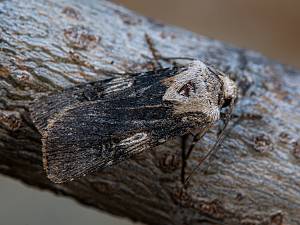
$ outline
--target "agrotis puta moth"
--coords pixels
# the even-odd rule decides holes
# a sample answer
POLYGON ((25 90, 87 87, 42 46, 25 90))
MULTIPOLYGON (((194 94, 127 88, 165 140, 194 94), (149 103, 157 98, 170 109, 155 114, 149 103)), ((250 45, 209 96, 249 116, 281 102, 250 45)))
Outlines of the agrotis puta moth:
POLYGON ((195 128, 205 130, 220 118, 220 110, 234 102, 237 94, 237 87, 233 81, 221 72, 195 59, 189 64, 147 72, 132 74, 118 78, 114 78, 75 86, 39 99, 32 104, 30 109, 32 118, 42 137, 44 167, 50 180, 59 183, 71 180, 123 161, 134 155, 158 145, 173 137, 187 134, 195 128))

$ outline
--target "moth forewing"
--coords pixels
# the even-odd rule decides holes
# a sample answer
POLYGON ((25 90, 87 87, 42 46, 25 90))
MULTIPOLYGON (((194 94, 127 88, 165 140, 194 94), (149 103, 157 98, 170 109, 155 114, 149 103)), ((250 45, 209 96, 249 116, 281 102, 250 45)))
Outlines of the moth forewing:
POLYGON ((138 73, 125 79, 113 79, 86 84, 71 88, 45 98, 35 101, 31 108, 33 120, 42 135, 44 166, 50 179, 55 182, 64 182, 93 172, 97 170, 123 161, 139 153, 162 143, 166 140, 173 137, 186 134, 196 127, 205 128, 218 119, 221 107, 220 102, 224 102, 223 98, 227 96, 224 92, 226 84, 218 74, 214 73, 203 63, 199 61, 195 61, 187 65, 143 73, 138 73))

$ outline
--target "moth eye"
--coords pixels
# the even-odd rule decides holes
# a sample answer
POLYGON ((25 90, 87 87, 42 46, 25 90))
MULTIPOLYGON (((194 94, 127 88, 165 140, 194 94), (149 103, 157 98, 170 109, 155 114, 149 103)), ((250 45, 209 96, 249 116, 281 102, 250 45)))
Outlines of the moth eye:
POLYGON ((190 93, 195 93, 196 89, 195 84, 193 82, 189 81, 189 82, 182 86, 178 91, 179 94, 183 96, 188 97, 192 94, 190 93))

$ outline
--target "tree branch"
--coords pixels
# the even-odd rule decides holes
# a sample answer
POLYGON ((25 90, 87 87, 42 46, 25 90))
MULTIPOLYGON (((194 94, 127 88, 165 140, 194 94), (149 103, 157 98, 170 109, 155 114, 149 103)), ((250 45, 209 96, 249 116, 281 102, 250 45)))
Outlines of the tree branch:
MULTIPOLYGON (((239 49, 229 45, 197 35, 182 29, 161 24, 133 13, 122 7, 106 1, 37 1, 16 1, 2 0, 0 6, 0 172, 29 184, 77 199, 80 202, 117 215, 150 224, 300 224, 300 145, 299 141, 300 121, 299 101, 300 95, 299 85, 300 79, 299 72, 269 60, 257 53, 239 49), (36 97, 51 91, 84 82, 120 75, 115 72, 144 71, 149 67, 152 57, 145 38, 145 33, 151 37, 160 54, 171 57, 189 57, 198 58, 218 68, 236 80, 240 89, 240 98, 234 113, 240 119, 228 135, 218 153, 192 179, 187 189, 181 192, 182 186, 180 180, 180 138, 141 154, 136 158, 104 170, 80 180, 60 185, 52 183, 47 179, 42 167, 40 135, 34 127, 28 113, 28 104, 36 97)), ((216 135, 216 128, 207 134, 192 154, 187 166, 189 172, 213 143, 216 135)))

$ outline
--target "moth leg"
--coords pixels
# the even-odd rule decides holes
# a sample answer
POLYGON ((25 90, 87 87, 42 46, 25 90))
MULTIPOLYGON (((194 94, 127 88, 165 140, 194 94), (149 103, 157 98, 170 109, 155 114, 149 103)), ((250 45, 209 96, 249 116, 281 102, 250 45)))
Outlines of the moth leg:
POLYGON ((159 61, 159 60, 163 58, 162 57, 158 50, 156 49, 153 41, 151 37, 146 33, 145 34, 145 39, 149 49, 153 57, 155 63, 153 63, 154 68, 162 69, 163 67, 159 61))
POLYGON ((181 157, 182 161, 181 172, 181 182, 184 183, 185 179, 185 168, 187 164, 186 161, 186 148, 189 135, 190 134, 184 134, 186 135, 182 136, 181 143, 181 157))
POLYGON ((187 166, 187 161, 193 150, 198 141, 202 139, 202 138, 206 133, 208 130, 210 126, 208 126, 203 130, 195 135, 193 135, 193 139, 192 142, 187 151, 186 152, 187 142, 189 136, 188 134, 183 136, 182 139, 182 161, 181 176, 181 180, 183 184, 185 180, 185 170, 187 166))
POLYGON ((184 186, 187 184, 191 177, 200 167, 203 162, 207 159, 215 152, 216 152, 219 146, 223 141, 233 127, 232 125, 227 131, 227 128, 230 121, 234 106, 235 102, 235 99, 232 99, 229 108, 229 110, 226 115, 224 119, 224 125, 221 131, 218 136, 217 140, 216 141, 212 147, 204 157, 199 161, 197 166, 193 168, 192 172, 190 173, 184 182, 184 186))
POLYGON ((195 146, 202 138, 206 133, 209 130, 210 126, 208 126, 200 132, 193 136, 193 139, 191 145, 190 145, 188 150, 187 153, 186 158, 187 160, 190 155, 195 146))

